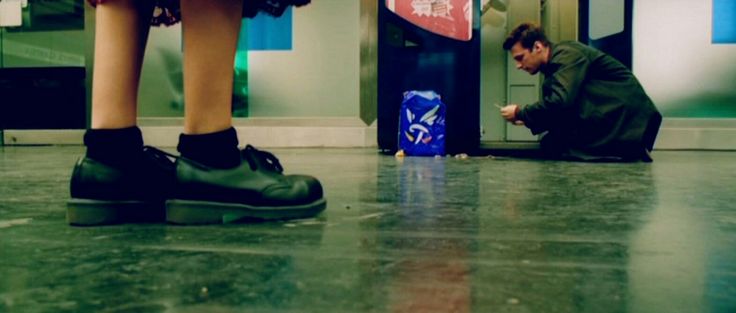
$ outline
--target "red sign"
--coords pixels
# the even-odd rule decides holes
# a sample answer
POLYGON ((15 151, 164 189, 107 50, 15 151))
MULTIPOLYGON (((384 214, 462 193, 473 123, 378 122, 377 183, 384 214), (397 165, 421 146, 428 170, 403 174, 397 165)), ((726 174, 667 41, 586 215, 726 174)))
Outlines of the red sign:
POLYGON ((472 20, 473 0, 386 0, 386 7, 393 12, 415 25, 431 32, 447 37, 463 41, 469 41, 472 37, 472 20))

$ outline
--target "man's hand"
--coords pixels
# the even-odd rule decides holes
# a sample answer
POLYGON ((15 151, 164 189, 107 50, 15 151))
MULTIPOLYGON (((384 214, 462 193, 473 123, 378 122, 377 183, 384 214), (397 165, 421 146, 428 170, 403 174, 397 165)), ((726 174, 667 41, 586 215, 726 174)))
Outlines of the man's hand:
POLYGON ((515 104, 510 104, 499 109, 502 117, 509 122, 511 122, 515 124, 516 125, 524 125, 523 121, 517 119, 517 114, 519 110, 519 106, 515 104))

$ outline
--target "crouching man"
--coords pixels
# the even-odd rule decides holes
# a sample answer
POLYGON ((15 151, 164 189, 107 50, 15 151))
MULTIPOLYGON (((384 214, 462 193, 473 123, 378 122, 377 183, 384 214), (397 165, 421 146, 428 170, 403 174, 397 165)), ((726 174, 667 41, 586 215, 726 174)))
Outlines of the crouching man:
POLYGON ((541 101, 523 106, 515 104, 506 105, 501 110, 501 114, 507 121, 528 127, 534 135, 546 132, 541 141, 542 149, 548 157, 591 161, 599 160, 618 161, 652 161, 650 155, 662 118, 655 106, 631 71, 614 58, 598 50, 574 41, 555 43, 549 42, 540 26, 525 22, 513 30, 503 44, 503 48, 511 53, 517 68, 534 75, 540 71, 544 76, 541 101))

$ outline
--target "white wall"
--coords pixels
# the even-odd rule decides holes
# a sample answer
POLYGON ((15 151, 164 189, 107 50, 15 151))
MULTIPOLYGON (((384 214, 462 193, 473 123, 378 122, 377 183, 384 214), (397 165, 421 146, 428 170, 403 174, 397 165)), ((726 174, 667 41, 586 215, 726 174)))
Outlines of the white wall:
POLYGON ((139 104, 138 117, 183 117, 184 107, 183 91, 182 38, 182 30, 181 23, 166 27, 152 27, 149 34, 141 76, 138 98, 139 104))
POLYGON ((507 14, 491 8, 481 17, 481 98, 480 108, 482 133, 481 141, 504 141, 506 136, 506 123, 500 115, 498 109, 494 104, 502 105, 506 103, 506 63, 507 53, 501 46, 507 32, 507 14))
MULTIPOLYGON (((359 27, 360 1, 318 0, 307 6, 293 9, 293 31, 292 51, 248 51, 249 117, 359 117, 360 49, 359 27)), ((139 115, 143 117, 183 117, 183 108, 181 70, 181 25, 177 24, 171 27, 152 27, 146 54, 139 97, 139 115)))
POLYGON ((293 45, 291 51, 251 51, 248 56, 249 68, 249 96, 250 116, 255 117, 359 117, 359 77, 360 62, 359 58, 360 38, 359 34, 360 8, 360 1, 350 0, 318 0, 305 7, 297 8, 293 10, 293 45))
POLYGON ((695 117, 716 118, 723 117, 732 118, 736 117, 736 52, 736 44, 712 44, 712 1, 668 0, 636 0, 634 4, 633 35, 633 69, 648 93, 665 117, 695 117))

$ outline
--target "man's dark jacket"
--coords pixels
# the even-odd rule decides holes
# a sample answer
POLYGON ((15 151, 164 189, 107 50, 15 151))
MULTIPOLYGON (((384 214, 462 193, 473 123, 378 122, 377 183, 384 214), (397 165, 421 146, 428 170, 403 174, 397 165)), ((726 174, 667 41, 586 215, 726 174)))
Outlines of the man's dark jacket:
POLYGON ((540 71, 544 76, 542 88, 542 98, 539 102, 522 107, 517 115, 535 135, 548 131, 542 141, 542 148, 562 156, 586 160, 605 159, 641 160, 650 161, 649 154, 661 122, 661 115, 638 81, 630 70, 614 58, 600 51, 577 42, 563 42, 551 45, 551 53, 548 63, 541 67, 540 71))

